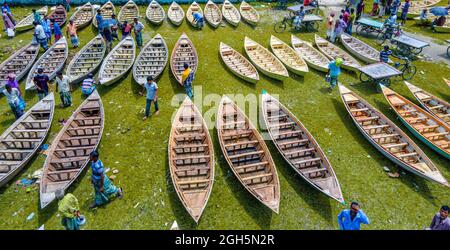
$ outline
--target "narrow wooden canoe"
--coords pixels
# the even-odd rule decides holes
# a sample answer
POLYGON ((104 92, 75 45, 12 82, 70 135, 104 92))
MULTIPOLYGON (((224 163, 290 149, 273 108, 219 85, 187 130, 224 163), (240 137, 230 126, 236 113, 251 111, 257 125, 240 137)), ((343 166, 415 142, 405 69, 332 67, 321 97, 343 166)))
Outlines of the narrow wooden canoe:
MULTIPOLYGON (((16 23, 15 28, 16 31, 23 31, 28 30, 33 28, 34 15, 32 13, 28 15, 28 16, 16 23)), ((43 7, 37 10, 36 10, 41 17, 42 20, 45 15, 46 15, 48 11, 48 7, 46 6, 43 7)))
POLYGON ((187 11, 186 16, 186 18, 191 25, 195 27, 196 27, 196 23, 194 21, 193 14, 194 12, 198 12, 202 14, 203 17, 203 11, 199 4, 194 1, 190 6, 187 11))
POLYGON ((239 9, 241 17, 242 15, 243 20, 252 25, 256 25, 259 23, 260 19, 259 13, 254 9, 251 5, 244 1, 242 1, 239 9))
POLYGON ((222 21, 222 14, 219 7, 213 2, 210 0, 208 0, 208 1, 205 6, 204 11, 204 15, 206 20, 212 27, 217 28, 220 24, 222 21))
POLYGON ((133 76, 136 82, 142 85, 147 81, 147 77, 151 76, 155 79, 159 77, 163 71, 167 64, 168 58, 169 53, 167 45, 163 37, 159 34, 157 34, 144 46, 137 58, 134 64, 133 69, 133 76))
POLYGON ((149 21, 153 24, 155 25, 159 25, 162 23, 165 18, 165 12, 163 8, 156 0, 152 0, 147 8, 146 12, 146 16, 149 21))
POLYGON ((259 79, 259 75, 255 67, 241 54, 229 46, 221 42, 220 45, 219 52, 222 59, 226 65, 231 71, 233 73, 240 78, 249 82, 256 83, 259 79))
MULTIPOLYGON (((54 19, 57 24, 62 28, 62 27, 65 23, 67 19, 67 14, 66 10, 62 5, 58 5, 48 16, 48 17, 50 20, 54 19)), ((51 28, 53 29, 53 23, 50 24, 51 28)))
POLYGON ((210 196, 212 190, 214 178, 214 169, 215 163, 213 145, 207 125, 198 109, 187 96, 177 111, 173 121, 169 141, 168 151, 170 170, 172 181, 179 198, 185 208, 197 224, 201 216, 210 196))
MULTIPOLYGON (((407 18, 409 19, 413 19, 415 17, 419 16, 422 10, 424 9, 432 6, 435 5, 441 1, 442 0, 421 0, 417 1, 411 1, 410 4, 411 4, 407 14, 407 18)), ((402 8, 399 8, 398 11, 398 16, 400 16, 402 11, 402 8)))
POLYGON ((291 42, 292 46, 297 53, 305 60, 309 67, 310 67, 322 72, 328 72, 328 66, 330 62, 330 61, 326 56, 316 49, 309 43, 304 41, 293 35, 291 35, 291 42))
POLYGON ((1 146, 0 147, 0 187, 4 186, 7 183, 20 172, 38 150, 44 141, 50 129, 53 117, 55 103, 53 93, 50 94, 33 106, 20 118, 13 123, 0 137, 1 146))
POLYGON ((68 56, 68 45, 65 37, 63 37, 55 43, 42 55, 39 58, 33 66, 29 73, 26 81, 26 85, 25 90, 34 90, 35 86, 33 80, 34 76, 36 75, 39 68, 42 67, 44 70, 44 74, 48 74, 50 81, 55 77, 57 72, 63 69, 63 68, 68 56))
POLYGON ((280 191, 280 186, 276 168, 271 155, 261 135, 248 118, 238 106, 226 96, 223 96, 219 105, 217 117, 217 126, 219 142, 225 158, 234 174, 245 188, 257 199, 276 213, 279 211, 280 191))
MULTIPOLYGON (((352 54, 357 58, 364 62, 369 64, 374 63, 376 63, 380 61, 380 52, 376 49, 372 47, 358 39, 352 36, 345 33, 344 32, 341 36, 341 41, 344 47, 352 54)), ((389 64, 393 62, 389 60, 389 64)))
POLYGON ((133 37, 129 35, 115 46, 103 61, 99 73, 98 77, 100 84, 105 85, 110 85, 123 77, 131 68, 134 62, 136 55, 136 46, 133 37))
POLYGON ((184 11, 179 4, 177 4, 174 0, 171 5, 169 7, 167 15, 169 19, 174 25, 179 26, 183 21, 185 15, 184 11))
POLYGON ((94 91, 78 108, 67 121, 53 141, 48 151, 47 157, 43 167, 43 173, 40 185, 40 206, 42 210, 55 199, 55 192, 60 189, 65 190, 73 183, 82 172, 89 161, 89 154, 97 148, 101 139, 104 126, 104 111, 101 99, 97 91, 94 91))
POLYGON ((184 69, 184 63, 186 63, 191 67, 191 72, 195 73, 197 69, 198 65, 198 57, 197 52, 192 42, 184 32, 175 45, 172 52, 170 60, 171 71, 178 82, 181 84, 181 76, 184 69))
POLYGON ((443 122, 448 126, 450 126, 450 104, 447 102, 435 96, 412 84, 405 81, 406 86, 407 86, 414 96, 419 102, 424 109, 434 116, 439 119, 443 122))
POLYGON ((95 15, 95 11, 94 8, 90 2, 89 2, 84 5, 78 8, 73 14, 70 19, 70 20, 74 20, 75 26, 76 24, 77 29, 80 29, 85 27, 89 25, 93 19, 95 15))
POLYGON ((16 75, 16 80, 19 81, 26 75, 32 66, 38 55, 39 51, 39 45, 30 43, 30 44, 26 45, 22 48, 16 52, 3 62, 0 65, 0 91, 3 90, 6 83, 8 79, 7 78, 8 74, 13 73, 16 75))
MULTIPOLYGON (((102 16, 104 21, 106 21, 112 19, 112 15, 116 13, 116 10, 114 4, 110 1, 108 1, 100 8, 101 12, 101 16, 102 16)), ((96 19, 94 15, 94 17, 92 23, 94 26, 94 27, 98 28, 98 24, 96 19)))
POLYGON ((121 24, 122 23, 125 21, 128 21, 126 22, 130 23, 134 21, 134 18, 139 18, 140 16, 139 11, 139 7, 133 2, 135 1, 129 0, 120 10, 118 16, 118 20, 121 24))
POLYGON ((306 63, 300 55, 295 50, 278 38, 272 35, 270 41, 270 46, 272 50, 276 57, 285 65, 287 69, 296 74, 301 75, 305 75, 308 71, 308 67, 306 63))
POLYGON ((387 100, 398 116, 403 124, 419 139, 428 146, 440 154, 450 160, 450 127, 444 123, 402 96, 381 84, 380 85, 381 89, 387 100))
POLYGON ((382 113, 376 109, 366 101, 347 88, 339 84, 340 94, 344 104, 354 123, 358 129, 369 142, 381 153, 395 164, 412 173, 429 180, 434 181, 443 185, 448 185, 448 183, 433 163, 417 145, 398 127, 382 113))
POLYGON ((315 34, 315 43, 319 50, 320 51, 331 60, 334 60, 340 57, 343 61, 342 67, 347 70, 354 71, 355 73, 359 72, 359 67, 360 69, 361 65, 356 59, 351 56, 346 52, 340 48, 319 36, 315 34))
POLYGON ((240 14, 238 10, 230 1, 226 0, 225 0, 222 6, 222 12, 223 16, 227 22, 233 26, 238 26, 239 23, 241 18, 240 14))
POLYGON ((70 79, 71 79, 71 83, 77 83, 83 80, 88 74, 93 73, 100 66, 102 61, 105 56, 106 52, 106 45, 105 41, 101 35, 97 35, 76 54, 72 59, 68 65, 66 72, 70 79))
POLYGON ((261 45, 247 37, 245 37, 244 45, 246 53, 250 59, 251 62, 264 74, 272 78, 282 81, 289 77, 288 71, 278 59, 274 55, 261 45))
POLYGON ((305 180, 315 188, 336 201, 343 203, 344 200, 338 180, 332 167, 326 156, 320 146, 302 123, 283 105, 279 101, 268 94, 264 93, 261 100, 262 113, 266 127, 273 142, 287 163, 305 180))

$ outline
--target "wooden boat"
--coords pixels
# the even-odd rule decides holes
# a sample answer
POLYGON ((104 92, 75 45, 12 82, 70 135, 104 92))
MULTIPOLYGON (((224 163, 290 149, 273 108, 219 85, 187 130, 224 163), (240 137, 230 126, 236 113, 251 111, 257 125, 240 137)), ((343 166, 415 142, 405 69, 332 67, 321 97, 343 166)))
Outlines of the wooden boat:
POLYGON ((174 1, 169 7, 167 15, 169 19, 174 25, 179 26, 183 21, 185 15, 184 11, 179 4, 178 4, 174 1))
POLYGON ((147 8, 146 12, 146 16, 149 21, 153 24, 155 25, 159 25, 162 23, 165 18, 165 12, 163 8, 156 0, 152 0, 147 8))
MULTIPOLYGON (((380 52, 376 49, 372 47, 358 39, 352 36, 345 33, 343 33, 340 39, 344 47, 352 54, 357 58, 364 62, 369 64, 374 63, 376 63, 380 61, 380 52)), ((393 62, 389 60, 389 64, 393 62)))
POLYGON ((287 69, 296 74, 301 75, 305 75, 308 71, 308 67, 306 63, 303 59, 295 50, 278 38, 272 35, 270 41, 270 46, 272 51, 279 60, 285 65, 287 69))
POLYGON ((118 16, 118 20, 121 24, 122 23, 125 21, 129 22, 127 23, 132 23, 134 20, 134 18, 139 18, 140 16, 139 11, 139 7, 133 2, 135 1, 129 0, 120 10, 118 16))
POLYGON ((217 126, 219 142, 225 158, 234 174, 245 188, 258 200, 278 214, 279 209, 280 191, 280 186, 276 168, 271 155, 262 137, 258 131, 238 106, 227 97, 223 96, 219 105, 217 117, 217 126))
POLYGON ((227 66, 234 74, 242 79, 256 84, 259 79, 259 75, 255 67, 241 54, 229 46, 221 42, 219 52, 222 59, 227 66))
POLYGON ((379 84, 387 100, 396 113, 402 123, 419 139, 428 146, 440 154, 450 160, 450 127, 444 123, 402 96, 381 84, 379 84))
POLYGON ((260 19, 259 13, 254 9, 251 5, 244 1, 242 1, 239 9, 241 17, 242 15, 243 20, 252 25, 256 25, 259 23, 260 19))
MULTIPOLYGON (((34 16, 32 12, 31 14, 21 20, 15 25, 15 29, 18 33, 18 31, 23 31, 28 30, 33 28, 33 26, 34 16)), ((42 20, 45 15, 46 15, 48 11, 48 7, 46 6, 43 7, 37 10, 36 10, 41 17, 42 20)))
POLYGON ((259 70, 264 74, 272 78, 282 81, 289 77, 288 71, 278 59, 274 55, 261 45, 247 37, 245 37, 244 45, 246 53, 255 66, 259 70))
POLYGON ((424 178, 445 185, 449 184, 433 163, 425 154, 405 133, 383 114, 353 92, 342 85, 339 84, 340 94, 344 104, 354 123, 358 129, 369 142, 381 153, 397 165, 410 172, 424 178))
POLYGON ((447 102, 431 94, 412 84, 405 81, 406 86, 407 86, 414 96, 419 102, 424 109, 434 116, 439 119, 443 122, 450 126, 450 104, 447 102))
POLYGON ((89 2, 84 5, 78 8, 73 14, 70 19, 70 20, 74 20, 75 26, 76 24, 77 29, 80 29, 85 27, 88 26, 93 19, 95 15, 95 11, 94 8, 90 2, 89 2))
POLYGON ((184 32, 183 32, 173 49, 170 60, 171 71, 178 82, 181 84, 181 76, 184 69, 184 63, 186 63, 191 67, 191 72, 195 73, 197 69, 198 65, 198 57, 197 52, 192 42, 184 32))
POLYGON ((71 79, 71 83, 77 83, 83 80, 88 74, 93 73, 100 66, 102 61, 105 56, 106 52, 106 45, 105 41, 100 34, 95 37, 78 52, 72 59, 68 65, 66 72, 67 76, 71 79))
POLYGON ((26 81, 26 85, 25 90, 34 90, 35 86, 33 80, 34 77, 37 73, 38 69, 42 67, 44 71, 44 74, 48 74, 50 81, 55 77, 57 72, 63 69, 66 60, 68 56, 68 45, 65 37, 63 37, 55 43, 42 55, 39 58, 33 66, 29 73, 26 81))
POLYGON ((239 23, 241 18, 240 14, 238 10, 229 0, 225 0, 222 6, 222 12, 223 16, 228 23, 236 27, 239 23))
POLYGON ((30 160, 36 152, 37 152, 44 141, 50 129, 54 111, 55 102, 53 93, 51 93, 42 100, 29 109, 24 115, 13 123, 0 137, 1 146, 0 147, 0 187, 2 187, 18 174, 30 160))
POLYGON ((313 47, 310 43, 304 41, 293 35, 291 35, 291 42, 292 46, 297 53, 305 60, 309 67, 310 67, 322 72, 328 72, 328 66, 330 62, 330 60, 324 55, 319 51, 313 47))
POLYGON ((340 57, 343 61, 342 67, 345 69, 358 73, 361 66, 361 65, 356 59, 351 56, 346 52, 337 46, 317 35, 315 35, 315 43, 319 50, 320 51, 331 60, 334 60, 340 57))
POLYGON ((446 22, 445 22, 443 26, 433 26, 433 28, 435 32, 444 33, 450 33, 450 16, 447 16, 446 22))
MULTIPOLYGON (((435 5, 441 1, 442 0, 419 0, 417 1, 411 1, 410 4, 411 4, 409 9, 408 10, 407 17, 408 19, 412 19, 415 17, 419 16, 422 10, 424 9, 432 6, 435 5)), ((400 16, 402 11, 402 7, 401 6, 398 10, 398 16, 400 16)))
MULTIPOLYGON (((116 10, 114 5, 111 1, 107 1, 100 9, 101 11, 101 15, 105 21, 112 19, 112 15, 116 13, 116 10)), ((98 24, 96 18, 94 17, 92 22, 94 26, 94 27, 98 28, 98 24)))
POLYGON ((167 45, 163 37, 159 34, 157 34, 144 46, 137 58, 134 64, 133 69, 133 76, 136 82, 142 85, 147 81, 147 77, 151 76, 155 79, 159 77, 163 71, 167 63, 169 53, 167 45))
POLYGON ((168 151, 170 171, 173 184, 180 200, 185 208, 197 224, 201 216, 210 196, 212 190, 214 178, 214 167, 215 165, 213 145, 207 125, 198 109, 192 102, 189 97, 186 97, 177 112, 173 121, 169 141, 168 151))
POLYGON ((16 75, 16 80, 19 81, 26 75, 32 66, 38 55, 39 51, 39 45, 30 43, 31 44, 26 45, 10 56, 10 57, 0 64, 0 90, 3 90, 6 83, 8 79, 7 78, 8 74, 13 73, 16 75))
POLYGON ((264 92, 261 102, 262 113, 266 127, 273 142, 287 163, 305 180, 315 188, 331 198, 341 203, 345 202, 344 200, 338 180, 330 163, 320 146, 302 123, 284 106, 276 99, 264 92))
POLYGON ((55 199, 55 192, 60 189, 65 190, 73 183, 82 172, 89 161, 89 154, 97 148, 101 139, 104 126, 104 111, 101 99, 97 91, 94 91, 78 108, 66 122, 49 147, 47 157, 43 167, 43 173, 40 185, 40 206, 42 210, 55 199))
MULTIPOLYGON (((66 10, 62 5, 58 5, 48 16, 48 19, 52 20, 53 18, 57 24, 62 28, 62 27, 65 23, 67 19, 67 14, 66 10)), ((50 25, 53 30, 53 23, 50 24, 50 25)))
POLYGON ((134 62, 136 55, 136 46, 133 37, 129 35, 115 46, 109 53, 104 60, 99 71, 98 77, 100 84, 105 85, 110 85, 118 80, 124 76, 131 68, 134 62))
POLYGON ((215 28, 217 28, 220 24, 222 21, 222 14, 219 7, 213 2, 210 0, 208 0, 208 1, 205 6, 204 11, 204 16, 206 20, 209 24, 215 28))
POLYGON ((187 11, 186 16, 186 18, 191 25, 195 27, 196 27, 196 23, 194 21, 193 14, 194 12, 198 12, 202 14, 203 17, 203 11, 199 4, 194 1, 190 6, 187 11))

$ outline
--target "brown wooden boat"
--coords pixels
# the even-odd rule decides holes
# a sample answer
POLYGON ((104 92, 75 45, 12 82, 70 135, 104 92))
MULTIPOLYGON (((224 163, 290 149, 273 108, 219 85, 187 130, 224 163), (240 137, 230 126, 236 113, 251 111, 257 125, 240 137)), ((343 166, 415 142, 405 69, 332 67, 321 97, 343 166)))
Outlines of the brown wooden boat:
POLYGON ((183 65, 186 63, 190 66, 191 72, 195 73, 197 69, 198 63, 198 57, 197 52, 192 42, 184 32, 175 45, 172 52, 170 60, 171 71, 178 82, 181 84, 181 76, 184 69, 183 65))
MULTIPOLYGON (((58 24, 62 29, 62 27, 65 23, 67 19, 67 13, 65 8, 61 5, 57 6, 56 7, 48 16, 48 17, 50 20, 54 19, 58 24)), ((50 24, 51 28, 53 29, 53 23, 50 24)))
POLYGON ((257 199, 278 214, 279 209, 280 193, 280 186, 276 168, 271 155, 262 137, 258 131, 236 104, 227 97, 223 96, 219 105, 217 117, 217 126, 219 142, 223 153, 232 171, 244 187, 257 199))
POLYGON ((293 169, 305 180, 315 188, 331 198, 341 203, 345 202, 344 200, 338 180, 332 167, 326 156, 320 146, 302 123, 284 106, 276 99, 264 92, 261 101, 261 105, 262 113, 266 127, 273 142, 280 153, 293 169))
POLYGON ((53 141, 50 146, 44 166, 43 174, 40 186, 40 206, 42 210, 55 199, 55 192, 61 189, 66 190, 77 178, 82 172, 89 161, 89 154, 97 148, 101 139, 104 126, 104 111, 101 99, 97 91, 94 91, 78 108, 67 121, 53 141))
POLYGON ((203 120, 202 115, 197 108, 187 96, 177 111, 173 122, 169 140, 169 145, 168 150, 170 170, 173 184, 178 195, 183 205, 197 224, 199 220, 211 194, 214 178, 214 155, 213 144, 205 121, 203 120))

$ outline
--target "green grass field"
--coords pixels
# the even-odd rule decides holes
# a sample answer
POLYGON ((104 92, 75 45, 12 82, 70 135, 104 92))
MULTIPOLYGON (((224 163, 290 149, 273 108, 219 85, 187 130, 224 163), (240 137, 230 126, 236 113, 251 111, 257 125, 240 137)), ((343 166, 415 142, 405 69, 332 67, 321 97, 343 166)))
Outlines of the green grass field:
MULTIPOLYGON (((267 141, 277 167, 281 188, 280 213, 276 215, 255 199, 244 189, 231 172, 221 152, 215 128, 210 131, 214 142, 216 161, 215 183, 208 204, 198 225, 195 224, 183 207, 173 189, 168 168, 167 147, 172 115, 177 108, 171 104, 174 95, 184 93, 182 89, 172 76, 168 65, 158 81, 160 114, 142 122, 145 98, 139 95, 140 86, 133 81, 131 73, 120 82, 108 87, 99 87, 106 114, 104 132, 100 147, 101 158, 107 168, 120 170, 115 181, 117 185, 124 187, 125 197, 93 211, 87 210, 93 199, 93 189, 90 183, 90 170, 86 170, 69 190, 79 199, 82 212, 87 218, 85 229, 168 229, 175 219, 183 229, 337 229, 337 213, 348 207, 331 200, 311 187, 297 175, 281 157, 272 143, 267 141)), ((215 30, 207 25, 201 31, 193 29, 185 20, 180 27, 175 27, 166 21, 159 27, 154 27, 142 17, 141 21, 145 24, 144 43, 158 32, 164 37, 171 51, 180 34, 185 31, 197 47, 199 58, 199 66, 193 86, 202 86, 203 97, 209 94, 259 94, 263 90, 279 95, 280 99, 305 125, 325 151, 338 177, 346 201, 358 201, 372 222, 364 229, 420 229, 429 224, 432 217, 442 204, 450 204, 449 189, 430 182, 408 173, 402 174, 396 179, 388 177, 382 168, 386 166, 395 171, 396 167, 367 142, 354 125, 340 99, 336 88, 331 95, 327 93, 323 74, 311 69, 305 77, 293 76, 283 83, 275 81, 261 74, 261 81, 254 85, 242 81, 225 68, 218 54, 219 42, 224 42, 244 54, 243 43, 245 35, 268 47, 270 35, 275 35, 290 44, 290 32, 276 34, 273 29, 274 23, 282 18, 285 12, 272 10, 266 3, 255 3, 262 17, 261 23, 255 29, 243 22, 236 29, 225 23, 215 30)), ((38 188, 27 194, 24 189, 17 188, 15 182, 41 168, 46 157, 39 153, 8 186, 0 189, 0 229, 35 229, 44 224, 46 229, 62 229, 56 205, 52 205, 42 211, 38 209, 39 197, 38 188), (27 216, 34 212, 36 216, 28 222, 27 216)), ((443 76, 450 77, 450 69, 443 63, 436 63, 415 61, 414 63, 423 74, 418 73, 411 82, 446 100, 450 99, 450 91, 442 80, 443 76)), ((345 72, 339 80, 346 86, 355 91, 390 118, 409 135, 413 137, 398 120, 386 101, 373 84, 361 84, 356 75, 345 72)), ((56 108, 52 127, 46 142, 50 143, 62 127, 57 121, 62 118, 68 118, 82 101, 80 87, 74 87, 73 96, 74 106, 66 109, 56 108)), ((3 32, 0 41, 0 61, 5 60, 13 51, 30 42, 32 30, 17 35, 13 40, 8 40, 3 32)), ((440 170, 446 178, 450 179, 449 161, 440 156, 418 140, 413 138, 440 170)), ((3 132, 14 120, 5 97, 1 97, 0 125, 3 132)), ((90 25, 79 32, 82 47, 97 33, 90 25)), ((412 95, 399 78, 391 87, 413 101, 412 95)), ((31 7, 13 8, 14 15, 20 19, 31 11, 31 7)), ((35 92, 30 92, 25 94, 28 108, 38 101, 35 92)), ((203 107, 203 112, 216 112, 218 102, 203 107)), ((295 34, 305 40, 312 41, 314 34, 299 32, 295 34)), ((318 33, 325 36, 324 23, 318 33)), ((146 7, 141 5, 141 15, 144 16, 146 7)), ((74 55, 77 51, 71 50, 70 55, 74 55)), ((59 95, 55 104, 60 104, 59 95)), ((363 39, 375 45, 374 41, 363 39)), ((21 87, 24 92, 23 81, 21 87)))

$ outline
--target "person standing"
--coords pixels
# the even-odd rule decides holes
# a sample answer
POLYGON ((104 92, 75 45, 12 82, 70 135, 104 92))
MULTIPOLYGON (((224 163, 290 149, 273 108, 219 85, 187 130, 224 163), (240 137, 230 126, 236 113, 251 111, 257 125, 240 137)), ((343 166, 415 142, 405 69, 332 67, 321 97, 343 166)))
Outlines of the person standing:
POLYGON ((49 78, 47 74, 44 74, 44 69, 41 67, 39 67, 38 70, 38 74, 35 75, 33 79, 34 84, 37 90, 37 93, 40 101, 41 100, 48 95, 48 86, 49 78))
POLYGON ((81 87, 82 94, 83 93, 85 96, 89 96, 96 88, 96 83, 94 79, 94 75, 91 73, 89 73, 87 78, 83 80, 81 87))
POLYGON ((385 11, 385 15, 390 15, 391 13, 392 0, 386 0, 385 11))
POLYGON ((202 14, 198 11, 194 11, 192 14, 193 18, 197 28, 202 29, 204 25, 204 19, 202 14))
POLYGON ((8 10, 4 9, 2 11, 2 18, 4 22, 4 26, 7 33, 8 38, 11 39, 15 36, 15 34, 14 29, 15 31, 15 25, 11 18, 11 14, 6 11, 8 10))
POLYGON ((408 15, 409 8, 411 4, 410 5, 410 0, 406 0, 405 3, 402 8, 401 19, 401 25, 404 26, 406 22, 407 18, 407 13, 408 15))
POLYGON ((296 30, 300 30, 301 29, 301 25, 306 14, 306 13, 303 6, 300 6, 299 12, 298 10, 296 13, 294 19, 293 24, 296 30))
POLYGON ((80 226, 78 222, 78 218, 82 217, 80 213, 79 204, 78 200, 73 194, 69 193, 65 195, 63 189, 59 189, 55 192, 55 196, 58 200, 58 211, 61 215, 61 223, 66 230, 79 230, 80 226))
POLYGON ((343 16, 341 14, 339 17, 339 21, 338 19, 335 25, 334 34, 334 36, 332 38, 332 42, 337 42, 337 39, 340 39, 341 34, 345 31, 347 27, 347 23, 343 20, 343 16))
POLYGON ((118 31, 119 27, 118 26, 118 22, 115 14, 112 14, 110 21, 109 19, 109 24, 112 37, 115 40, 119 40, 118 31))
POLYGON ((347 27, 346 32, 347 33, 350 35, 352 35, 352 30, 354 22, 355 18, 356 20, 355 9, 352 8, 350 11, 350 14, 349 19, 347 23, 347 27))
POLYGON ((38 13, 36 9, 32 9, 33 19, 33 20, 39 24, 41 23, 41 15, 39 11, 38 13))
POLYGON ((378 15, 379 18, 382 18, 385 14, 387 0, 380 0, 379 10, 378 15))
POLYGON ((183 66, 184 67, 184 71, 182 73, 182 77, 181 81, 183 86, 184 86, 186 95, 191 99, 193 98, 193 96, 192 83, 195 77, 194 78, 194 73, 186 62, 183 66))
POLYGON ((41 24, 44 29, 45 33, 47 37, 47 41, 50 45, 51 43, 52 33, 51 26, 51 22, 47 15, 46 14, 42 20, 41 19, 41 24))
POLYGON ((59 88, 59 92, 61 100, 61 107, 65 107, 72 106, 72 100, 70 91, 70 80, 68 76, 67 75, 63 75, 62 71, 58 71, 56 78, 57 88, 59 88))
POLYGON ((1 9, 3 14, 4 10, 5 11, 10 14, 12 14, 11 10, 6 1, 5 1, 2 6, 1 9))
POLYGON ((443 205, 440 210, 433 218, 429 228, 431 230, 450 230, 450 218, 448 218, 448 215, 450 210, 449 206, 443 205))
POLYGON ((77 34, 77 29, 76 24, 75 24, 73 19, 71 19, 67 27, 67 31, 66 32, 68 37, 70 37, 73 48, 77 48, 79 46, 79 42, 77 34))
POLYGON ((147 78, 147 82, 143 86, 146 91, 146 104, 145 115, 143 119, 144 120, 148 119, 150 115, 151 103, 154 102, 155 110, 155 115, 159 115, 158 98, 158 86, 156 82, 154 81, 152 76, 148 76, 147 78))
POLYGON ((63 1, 63 5, 67 12, 70 12, 70 4, 71 0, 61 0, 63 1))
POLYGON ((379 0, 373 0, 373 5, 371 13, 371 16, 376 16, 378 12, 379 4, 379 0))
POLYGON ((361 1, 357 4, 356 15, 356 20, 359 20, 360 19, 362 14, 364 11, 365 5, 364 0, 359 0, 361 1))
POLYGON ((99 158, 99 154, 95 149, 90 155, 92 173, 91 178, 95 193, 94 202, 90 207, 91 209, 108 203, 111 197, 114 196, 121 198, 123 195, 123 189, 115 186, 104 172, 104 166, 102 162, 99 158))
POLYGON ((104 27, 102 32, 101 33, 104 39, 105 39, 107 51, 105 52, 109 53, 111 51, 112 47, 112 42, 113 40, 110 28, 108 27, 104 27))
POLYGON ((401 5, 401 1, 399 0, 393 0, 392 4, 391 5, 390 12, 391 16, 392 14, 396 14, 397 13, 399 8, 401 5))
POLYGON ((97 23, 97 27, 98 29, 100 34, 101 34, 104 28, 103 25, 104 20, 102 15, 101 14, 101 9, 99 9, 98 8, 97 13, 95 17, 97 23))
POLYGON ((51 23, 53 24, 53 33, 55 37, 55 44, 62 36, 62 32, 61 28, 58 23, 57 23, 55 19, 51 19, 51 23))
POLYGON ((327 18, 326 23, 326 30, 327 28, 326 35, 326 39, 330 41, 333 36, 333 32, 335 24, 335 23, 334 19, 335 15, 332 11, 327 18))
POLYGON ((132 31, 133 26, 126 21, 124 21, 122 25, 122 40, 126 38, 129 34, 130 36, 131 29, 132 31))
POLYGON ((389 56, 392 55, 392 51, 390 49, 388 45, 386 45, 384 46, 382 51, 380 51, 380 62, 388 63, 389 61, 389 56))
POLYGON ((20 118, 24 113, 25 105, 23 98, 21 98, 19 90, 17 88, 13 88, 9 85, 7 84, 4 89, 3 92, 7 99, 7 101, 11 109, 11 110, 15 116, 16 120, 20 118))
POLYGON ((48 48, 47 37, 45 33, 44 29, 41 24, 40 24, 36 21, 34 21, 33 24, 35 28, 33 36, 37 43, 39 43, 42 48, 44 48, 45 52, 48 48))
POLYGON ((136 42, 136 43, 139 49, 141 49, 143 45, 142 32, 144 28, 144 26, 139 20, 138 22, 138 18, 134 18, 133 21, 133 28, 135 36, 136 42))
POLYGON ((350 209, 343 210, 338 216, 338 223, 341 231, 342 230, 360 230, 360 225, 363 224, 369 224, 369 220, 367 216, 365 214, 360 208, 359 204, 356 202, 352 202, 350 208, 350 209))
POLYGON ((329 92, 332 92, 333 88, 337 85, 338 81, 338 78, 341 73, 340 65, 341 66, 343 62, 344 61, 340 58, 337 58, 337 59, 330 62, 328 66, 328 73, 330 86, 329 88, 329 92))
POLYGON ((10 73, 7 75, 7 79, 6 84, 7 85, 11 86, 11 88, 16 88, 19 92, 21 97, 22 95, 22 94, 20 90, 19 83, 16 78, 16 75, 14 73, 10 73))

